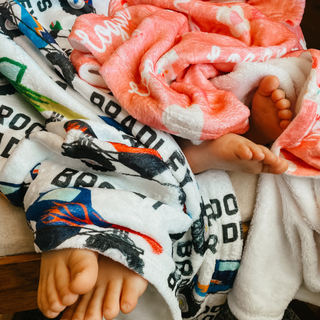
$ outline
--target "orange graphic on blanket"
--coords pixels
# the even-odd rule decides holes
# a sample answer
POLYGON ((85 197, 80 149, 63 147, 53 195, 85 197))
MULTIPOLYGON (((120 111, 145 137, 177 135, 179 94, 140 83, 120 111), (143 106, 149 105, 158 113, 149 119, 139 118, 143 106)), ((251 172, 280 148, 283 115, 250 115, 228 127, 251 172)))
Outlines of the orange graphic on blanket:
POLYGON ((223 284, 222 281, 213 279, 211 279, 209 285, 202 285, 198 280, 197 285, 197 287, 199 291, 199 292, 204 293, 206 293, 208 290, 210 286, 210 284, 220 285, 223 284))
POLYGON ((42 223, 47 224, 64 225, 76 227, 85 227, 89 225, 94 225, 105 228, 112 228, 128 232, 139 236, 143 238, 151 247, 153 253, 158 254, 163 253, 163 249, 161 245, 153 239, 146 235, 128 228, 118 225, 110 223, 105 220, 96 213, 93 209, 89 210, 84 204, 75 202, 64 203, 52 202, 56 205, 49 209, 48 209, 41 219, 42 223), (83 215, 83 218, 79 217, 79 216, 83 215), (77 215, 73 214, 74 211, 77 215))
POLYGON ((138 153, 140 153, 152 155, 158 157, 159 159, 163 159, 162 158, 158 152, 159 151, 153 150, 155 149, 142 148, 138 148, 130 147, 120 143, 118 143, 108 142, 119 152, 138 153))

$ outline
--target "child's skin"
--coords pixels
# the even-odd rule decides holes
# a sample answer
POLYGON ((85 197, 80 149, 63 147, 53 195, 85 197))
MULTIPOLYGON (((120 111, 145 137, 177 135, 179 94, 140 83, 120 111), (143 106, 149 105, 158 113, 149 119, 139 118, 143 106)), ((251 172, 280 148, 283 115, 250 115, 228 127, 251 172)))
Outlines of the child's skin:
POLYGON ((279 158, 267 148, 263 146, 275 140, 290 123, 292 113, 290 110, 290 102, 286 99, 283 91, 278 89, 279 85, 279 79, 275 76, 267 76, 261 82, 259 87, 255 93, 252 102, 251 112, 249 120, 250 126, 249 130, 242 136, 230 133, 220 137, 215 140, 209 140, 205 141, 199 145, 193 145, 189 140, 179 139, 178 141, 188 161, 193 172, 198 173, 210 169, 218 169, 256 174, 263 172, 267 173, 280 174, 284 173, 288 167, 288 162, 279 158))
MULTIPOLYGON (((55 318, 61 311, 65 310, 61 320, 101 320, 103 315, 106 320, 114 319, 118 315, 120 308, 123 313, 130 313, 135 307, 139 298, 146 289, 148 282, 140 276, 118 262, 88 250, 76 249, 65 249, 65 250, 45 252, 42 256, 38 296, 38 305, 43 314, 49 318, 55 318)), ((250 119, 250 130, 243 136, 230 133, 215 140, 206 141, 197 146, 186 140, 179 138, 179 143, 194 173, 198 173, 210 169, 217 169, 246 172, 256 174, 262 172, 281 174, 287 170, 288 166, 287 162, 279 158, 268 149, 262 145, 274 141, 290 123, 292 114, 289 108, 291 103, 285 98, 284 91, 278 90, 279 80, 274 76, 268 76, 261 81, 260 85, 253 98, 250 119)))

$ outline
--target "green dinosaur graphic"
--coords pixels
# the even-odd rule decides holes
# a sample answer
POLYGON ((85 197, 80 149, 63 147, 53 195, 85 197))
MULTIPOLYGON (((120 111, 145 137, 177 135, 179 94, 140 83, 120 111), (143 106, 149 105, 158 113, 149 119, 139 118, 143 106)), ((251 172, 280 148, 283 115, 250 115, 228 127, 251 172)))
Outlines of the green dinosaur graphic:
POLYGON ((68 119, 87 119, 81 115, 54 101, 49 98, 34 91, 21 84, 22 79, 27 69, 27 66, 6 57, 2 57, 4 58, 0 58, 0 71, 11 84, 15 87, 18 92, 36 108, 39 112, 48 111, 56 112, 62 115, 68 119))
POLYGON ((59 21, 54 21, 56 22, 52 22, 50 25, 50 29, 53 30, 63 30, 63 29, 59 21))

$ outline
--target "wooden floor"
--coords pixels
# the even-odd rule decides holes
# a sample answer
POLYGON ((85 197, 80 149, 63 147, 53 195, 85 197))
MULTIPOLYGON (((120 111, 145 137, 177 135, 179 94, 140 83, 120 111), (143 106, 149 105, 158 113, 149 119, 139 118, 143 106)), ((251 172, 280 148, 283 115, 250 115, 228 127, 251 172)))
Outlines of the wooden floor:
POLYGON ((5 314, 1 315, 0 313, 0 320, 13 320, 14 314, 5 314))
POLYGON ((0 314, 9 314, 13 312, 36 309, 37 307, 37 296, 38 282, 40 271, 40 261, 41 255, 36 253, 31 253, 27 254, 17 255, 14 256, 0 257, 0 276, 1 280, 0 293, 0 314))

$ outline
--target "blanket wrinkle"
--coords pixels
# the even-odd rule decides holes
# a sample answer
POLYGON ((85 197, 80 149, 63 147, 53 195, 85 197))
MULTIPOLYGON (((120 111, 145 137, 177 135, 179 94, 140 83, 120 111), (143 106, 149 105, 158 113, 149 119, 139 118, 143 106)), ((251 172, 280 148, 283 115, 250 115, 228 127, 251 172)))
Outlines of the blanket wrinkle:
POLYGON ((262 174, 259 183, 259 192, 254 216, 251 227, 242 262, 233 290, 228 297, 230 309, 238 319, 282 319, 283 313, 289 302, 294 298, 319 305, 318 295, 320 290, 319 257, 319 208, 316 193, 319 188, 319 180, 312 177, 304 178, 286 175, 276 176, 262 174), (263 309, 268 305, 272 304, 272 309, 263 309), (265 253, 261 257, 261 249, 265 253), (273 201, 268 200, 272 197, 273 201))
MULTIPOLYGON (((249 1, 245 3, 212 3, 197 1, 128 0, 128 6, 124 10, 118 1, 112 1, 109 19, 117 12, 129 11, 137 5, 154 5, 159 8, 172 10, 168 16, 185 15, 189 24, 189 31, 171 43, 169 49, 161 47, 158 56, 149 55, 150 39, 142 46, 146 30, 153 30, 145 23, 141 22, 130 38, 122 43, 101 65, 100 72, 108 87, 127 111, 136 118, 159 129, 194 140, 212 139, 227 132, 240 132, 247 129, 245 105, 250 105, 253 93, 263 78, 270 74, 276 75, 290 102, 294 118, 288 127, 272 146, 272 151, 289 162, 290 166, 285 175, 279 177, 262 175, 255 212, 248 241, 234 287, 228 297, 230 308, 239 320, 260 320, 281 319, 288 304, 296 296, 305 301, 315 301, 319 291, 318 257, 319 253, 318 240, 319 234, 318 205, 316 192, 319 174, 319 154, 318 150, 319 122, 318 106, 319 100, 319 51, 306 48, 299 26, 305 2, 295 1, 279 9, 275 2, 249 1), (127 54, 132 49, 135 53, 131 61, 127 54), (233 127, 224 127, 225 122, 232 122, 233 127), (236 112, 235 117, 225 105, 236 112), (217 122, 210 120, 213 115, 217 122)), ((153 35, 156 44, 162 32, 167 29, 161 27, 153 35)), ((150 20, 159 23, 160 15, 158 10, 150 20)), ((69 38, 78 42, 74 28, 69 38)), ((89 38, 96 33, 86 29, 89 38)), ((177 29, 171 32, 177 36, 177 29)), ((91 48, 91 53, 95 56, 95 51, 91 48)))
MULTIPOLYGON (((219 137, 227 132, 242 133, 248 129, 248 119, 249 111, 245 105, 250 106, 253 93, 262 79, 269 74, 277 75, 291 105, 291 110, 295 118, 275 143, 272 149, 274 153, 288 161, 291 165, 286 174, 301 176, 319 175, 319 154, 316 141, 318 121, 317 107, 318 99, 318 60, 319 53, 315 50, 301 51, 303 39, 299 28, 286 27, 287 21, 271 20, 256 8, 247 3, 239 5, 196 1, 176 4, 171 1, 161 2, 151 1, 140 1, 128 2, 129 6, 121 9, 119 3, 112 3, 109 17, 102 17, 98 24, 88 27, 89 21, 79 16, 69 37, 72 45, 82 43, 93 44, 97 47, 100 41, 105 45, 103 38, 96 39, 96 28, 118 22, 114 17, 126 15, 128 22, 125 26, 125 30, 131 30, 131 36, 120 44, 112 40, 114 35, 109 33, 109 44, 104 52, 106 61, 99 61, 102 65, 99 70, 108 87, 131 115, 147 124, 194 141, 219 137), (138 28, 134 31, 128 26, 134 18, 128 14, 137 7, 149 7, 150 4, 157 6, 157 11, 151 13, 137 22, 138 28), (190 24, 190 20, 183 17, 186 12, 193 18, 193 23, 197 23, 200 31, 188 32, 180 35, 179 27, 173 28, 177 23, 179 17, 190 24), (241 29, 243 34, 248 34, 257 41, 248 45, 247 40, 238 34, 241 29), (77 35, 80 31, 83 35, 85 25, 86 40, 82 40, 77 35), (162 46, 163 36, 162 32, 166 32, 167 42, 162 46), (204 27, 210 23, 211 29, 209 33, 204 27), (208 12, 215 13, 210 15, 211 20, 206 18, 208 12), (156 33, 154 26, 161 22, 156 33), (200 23, 196 17, 202 15, 202 19, 200 23), (129 58, 127 52, 135 52, 129 58), (168 22, 172 23, 172 27, 167 28, 168 22), (168 8, 173 11, 168 12, 162 8, 168 8), (177 18, 173 21, 170 20, 170 16, 177 18), (312 59, 312 66, 307 62, 312 59), (174 41, 169 37, 173 35, 174 41)), ((91 53, 98 59, 102 55, 91 47, 91 53)), ((81 60, 73 59, 75 64, 81 65, 81 60)), ((298 2, 294 5, 298 7, 302 3, 298 2)), ((74 50, 76 55, 82 54, 74 50)), ((295 17, 299 21, 299 14, 295 17)))
MULTIPOLYGON (((90 249, 118 261, 147 279, 164 299, 167 308, 173 319, 198 319, 216 316, 230 291, 239 267, 243 241, 240 214, 232 186, 226 172, 212 171, 207 174, 194 176, 180 148, 169 134, 150 127, 136 120, 124 110, 107 89, 93 87, 78 77, 68 57, 72 50, 69 43, 65 41, 68 30, 78 16, 85 14, 91 8, 83 1, 79 1, 75 7, 66 2, 53 2, 51 7, 39 8, 36 1, 30 1, 30 5, 8 0, 0 3, 0 19, 9 19, 20 32, 13 32, 1 24, 0 69, 1 74, 0 91, 0 191, 14 204, 25 208, 27 221, 34 235, 35 248, 37 252, 67 248, 90 249)), ((106 9, 105 5, 96 1, 97 7, 106 9)), ((116 20, 120 25, 122 17, 118 15, 116 20)), ((97 13, 107 15, 106 10, 97 13)), ((153 6, 150 10, 160 11, 153 6)))
MULTIPOLYGON (((229 62, 219 60, 221 52, 218 45, 212 45, 200 64, 201 72, 190 71, 200 75, 199 83, 205 88, 213 86, 205 77, 213 77, 216 82, 227 69, 233 75, 237 61, 244 60, 243 71, 254 62, 256 77, 253 88, 265 73, 265 58, 281 79, 292 79, 286 82, 298 113, 289 127, 274 144, 273 151, 291 162, 289 173, 280 177, 262 175, 254 219, 240 269, 240 260, 242 252, 241 219, 233 189, 226 173, 213 170, 194 176, 191 171, 183 154, 171 136, 138 121, 120 106, 119 102, 107 90, 93 87, 78 77, 65 54, 73 50, 64 39, 71 24, 89 8, 81 1, 77 10, 66 3, 55 3, 42 14, 35 2, 29 11, 37 17, 38 24, 34 25, 34 19, 21 5, 11 1, 6 1, 0 4, 0 11, 27 34, 35 46, 27 46, 25 37, 2 27, 0 54, 0 71, 9 82, 0 85, 1 144, 0 190, 13 203, 23 206, 26 210, 28 223, 35 235, 35 247, 38 252, 66 248, 84 248, 96 251, 120 262, 145 277, 164 298, 174 320, 215 318, 228 294, 229 306, 239 320, 280 319, 288 303, 295 297, 315 304, 319 304, 318 245, 318 169, 307 164, 307 158, 296 157, 285 148, 299 147, 303 140, 316 133, 318 128, 317 104, 319 78, 318 52, 314 50, 290 52, 283 65, 272 63, 286 51, 281 46, 260 52, 264 64, 254 60, 251 54, 241 55, 246 42, 231 55, 227 54, 229 62), (51 25, 58 29, 51 33, 56 44, 46 41, 51 25), (40 52, 48 59, 50 67, 44 65, 35 52, 40 52), (72 116, 70 110, 88 115, 84 117, 72 116), (2 9, 17 6, 9 15, 2 9), (30 102, 38 113, 37 118, 32 111, 30 102), (53 23, 50 13, 59 20, 53 23), (43 70, 33 69, 36 64, 43 70), (202 65, 210 65, 210 71, 202 65), (303 81, 305 86, 298 92, 303 81), (288 74, 282 71, 291 68, 288 74)), ((215 7, 231 14, 224 20, 220 40, 242 31, 242 41, 248 41, 248 19, 252 33, 251 18, 241 13, 253 12, 255 18, 268 22, 272 14, 262 14, 244 2, 228 4, 224 2, 215 7)), ((183 73, 173 49, 166 57, 172 65, 166 78, 170 85, 185 77, 179 88, 188 103, 192 74, 183 73)), ((165 100, 158 90, 144 85, 150 78, 157 84, 153 62, 145 57, 145 64, 141 66, 143 78, 134 78, 129 90, 144 94, 152 91, 165 100)), ((173 12, 195 28, 208 23, 197 20, 198 8, 213 4, 195 6, 197 2, 183 3, 167 1, 166 7, 177 5, 189 14, 173 12)), ((131 3, 123 15, 115 14, 126 9, 118 2, 111 5, 113 21, 125 31, 127 14, 136 4, 131 3)), ((292 37, 291 49, 301 49, 303 42, 296 27, 288 28, 279 17, 281 30, 292 37)), ((296 25, 300 18, 298 7, 303 8, 302 1, 293 1, 288 8, 296 25)), ((206 96, 202 87, 197 96, 197 88, 191 88, 192 98, 201 101, 206 96)), ((167 112, 166 124, 171 122, 171 115, 180 115, 181 105, 173 105, 174 113, 167 112)), ((250 100, 251 88, 247 85, 241 93, 245 102, 250 100)), ((192 37, 191 32, 174 39, 173 46, 192 37)), ((194 102, 192 116, 198 114, 197 126, 203 109, 194 102)), ((248 111, 232 92, 231 101, 248 111)), ((131 36, 139 39, 141 31, 136 26, 132 31, 131 36)), ((237 79, 230 76, 229 87, 236 88, 237 79)), ((223 85, 214 84, 213 91, 226 91, 223 85)), ((113 73, 113 80, 121 82, 119 78, 126 75, 113 73)), ((161 86, 174 95, 174 90, 165 83, 161 86)), ((156 17, 163 6, 152 7, 156 17)), ((230 103, 227 96, 220 95, 221 100, 230 103)), ((113 68, 126 68, 123 62, 113 68)), ((106 16, 107 12, 96 12, 106 16)), ((162 61, 162 67, 169 65, 162 61)))
POLYGON ((242 61, 263 61, 282 56, 286 53, 301 47, 299 38, 282 24, 266 17, 254 7, 245 3, 233 4, 223 4, 198 1, 180 2, 151 0, 153 1, 127 1, 128 7, 122 8, 118 2, 112 2, 109 17, 104 17, 98 22, 94 19, 78 17, 69 37, 70 43, 79 51, 84 44, 83 53, 89 50, 102 66, 99 70, 109 88, 122 105, 131 115, 150 126, 194 140, 214 139, 228 132, 243 133, 248 129, 248 121, 249 111, 232 93, 224 91, 220 93, 206 81, 202 74, 192 72, 189 66, 210 63, 219 71, 228 72, 232 71, 236 63, 242 61), (123 29, 129 38, 119 42, 121 32, 113 34, 108 26, 113 25, 119 28, 118 15, 127 19, 123 29), (138 7, 146 8, 152 4, 158 9, 141 20, 130 14, 138 7), (176 81, 178 75, 190 72, 191 74, 176 81), (132 21, 137 21, 137 29, 131 29, 132 21), (98 30, 103 30, 109 36, 103 38, 98 30), (190 25, 180 31, 181 23, 190 25), (186 32, 193 29, 195 24, 199 31, 186 32), (194 79, 192 86, 187 79, 194 79), (192 121, 193 115, 196 121, 192 121))

